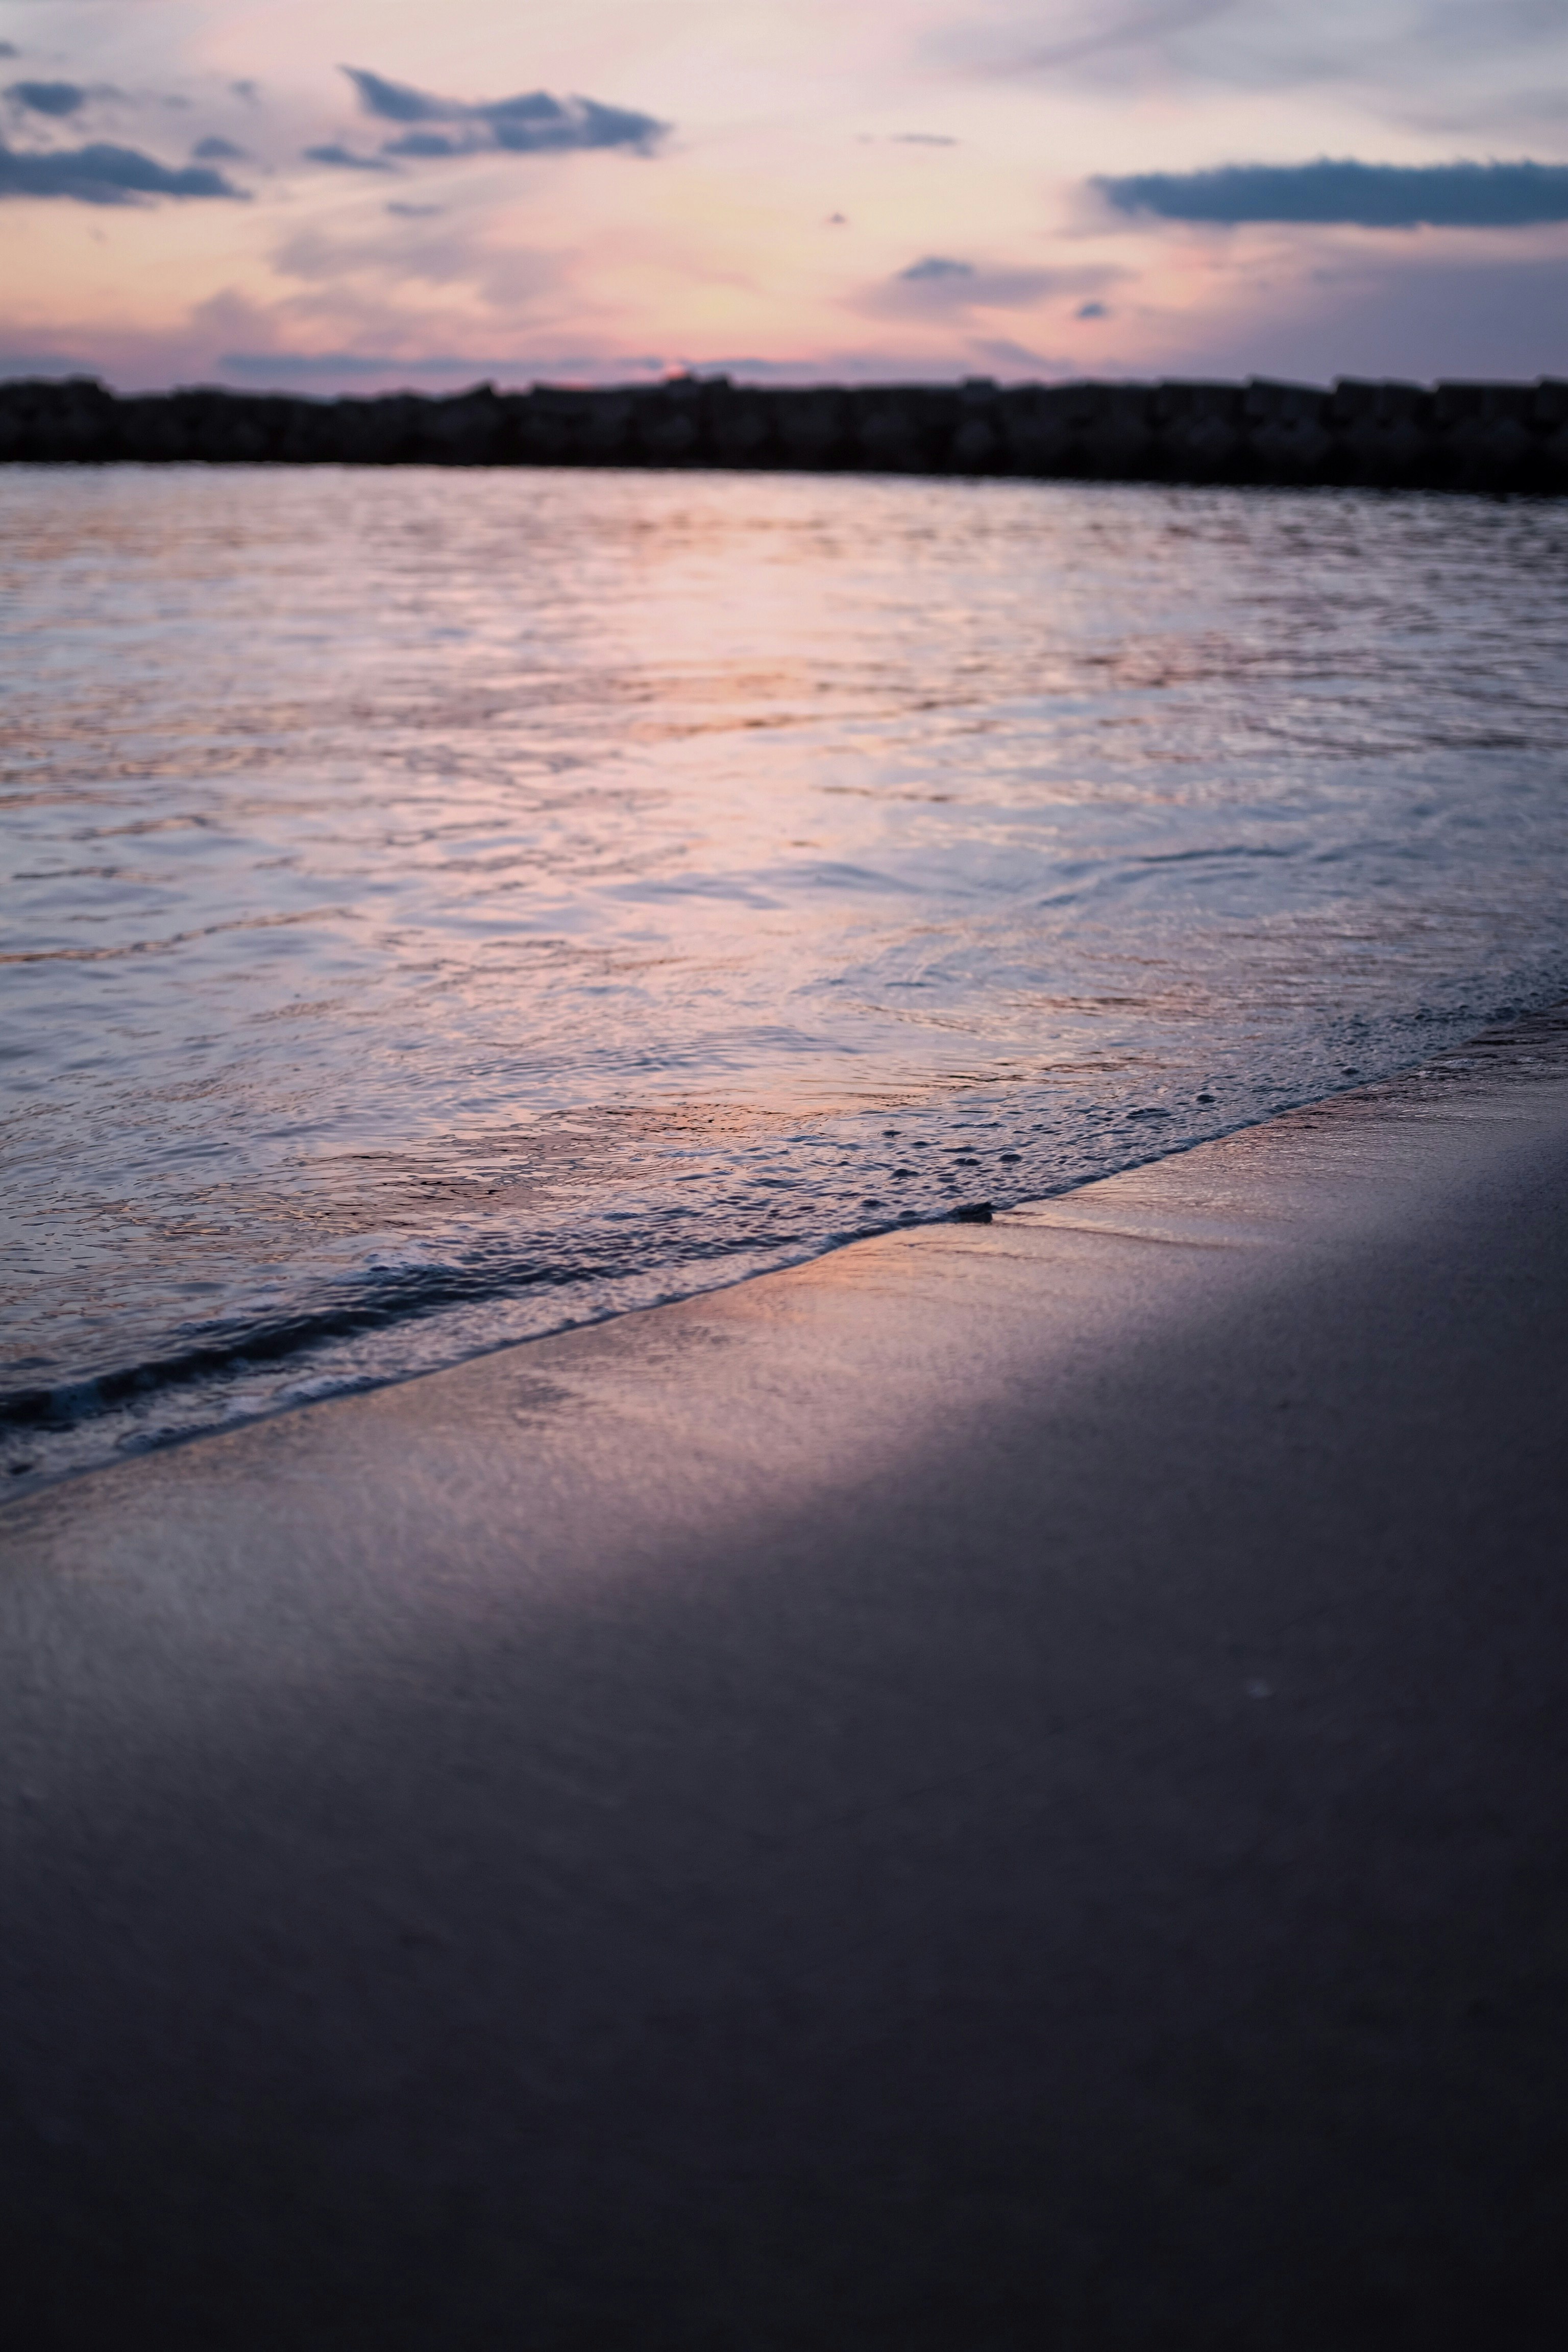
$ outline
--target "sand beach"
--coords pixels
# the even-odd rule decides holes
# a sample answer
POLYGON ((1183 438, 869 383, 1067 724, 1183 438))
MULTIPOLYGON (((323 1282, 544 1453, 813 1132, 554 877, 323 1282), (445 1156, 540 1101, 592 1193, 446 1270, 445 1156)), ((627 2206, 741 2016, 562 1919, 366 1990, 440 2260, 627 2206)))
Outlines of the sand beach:
POLYGON ((808 2347, 1548 2347, 1568 2319, 1563 2113, 1568 1810, 1568 1018, 1524 1021, 1415 1071, 977 1224, 923 1224, 742 1285, 65 1479, 4 1513, 7 2272, 18 2341, 48 2346, 808 2347))

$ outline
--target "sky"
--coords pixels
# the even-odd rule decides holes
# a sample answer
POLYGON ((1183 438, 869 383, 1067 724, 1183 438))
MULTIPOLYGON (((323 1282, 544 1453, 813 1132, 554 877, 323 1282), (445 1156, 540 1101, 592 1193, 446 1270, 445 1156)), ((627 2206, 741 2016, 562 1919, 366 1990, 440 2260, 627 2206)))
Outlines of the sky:
POLYGON ((763 382, 1275 376, 1289 379, 1568 376, 1568 0, 0 0, 0 374, 91 373, 124 390, 201 383, 313 393, 654 379, 688 369, 763 382))

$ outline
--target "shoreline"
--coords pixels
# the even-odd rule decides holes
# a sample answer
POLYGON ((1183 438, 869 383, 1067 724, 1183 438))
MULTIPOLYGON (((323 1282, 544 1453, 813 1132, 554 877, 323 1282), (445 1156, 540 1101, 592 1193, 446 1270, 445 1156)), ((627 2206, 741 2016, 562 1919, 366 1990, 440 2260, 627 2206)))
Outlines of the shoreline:
MULTIPOLYGON (((1345 1077, 1324 1091, 1275 1108, 1257 1109, 1216 1133, 1183 1138, 1109 1169, 1079 1174, 1045 1191, 978 1202, 934 1211, 928 1209, 789 1245, 789 1253, 771 1265, 750 1265, 694 1288, 679 1287, 651 1298, 605 1307, 539 1330, 489 1341, 420 1368, 356 1377, 284 1402, 251 1406, 231 1418, 216 1418, 71 1460, 26 1461, 20 1468, 0 1461, 0 1532, 8 1508, 70 1481, 124 1465, 144 1456, 237 1433, 257 1423, 437 1376, 502 1353, 747 1286, 771 1273, 795 1271, 840 1250, 952 1223, 985 1222, 1066 1199, 1100 1183, 1271 1125, 1282 1117, 1310 1113, 1342 1097, 1418 1077, 1430 1063, 1465 1055, 1496 1033, 1512 1034, 1521 1023, 1554 1020, 1562 1007, 1555 1002, 1531 1013, 1516 1013, 1430 1050, 1422 1061, 1373 1078, 1345 1077)), ((0 1437, 18 1441, 25 1455, 55 1440, 91 1434, 146 1394, 165 1394, 181 1385, 160 1362, 149 1368, 155 1377, 144 1382, 140 1367, 119 1368, 105 1376, 83 1376, 79 1390, 94 1400, 92 1409, 78 1417, 70 1412, 75 1391, 68 1386, 0 1399, 0 1437)), ((289 1349, 274 1360, 292 1364, 310 1351, 289 1349)), ((233 1351, 248 1367, 252 1352, 241 1343, 233 1351)))
POLYGON ((921 1224, 713 1291, 140 1456, 20 1496, 5 1512, 12 2018, 16 2103, 1 2135, 19 2304, 38 2339, 75 2348, 135 2331, 172 2346, 645 2345, 1173 2347, 1552 2345, 1568 2296, 1561 2194, 1568 1593, 1568 1012, 1490 1033, 1423 1066, 974 1224, 921 1224))
POLYGON ((1483 494, 1562 495, 1568 490, 1568 382, 1409 383, 1342 379, 1331 388, 1275 382, 1077 383, 761 386, 690 374, 662 383, 593 388, 543 384, 500 394, 489 383, 447 397, 410 393, 330 399, 206 387, 119 396, 91 377, 0 382, 0 462, 419 465, 690 468, 1313 488, 1408 488, 1483 494))

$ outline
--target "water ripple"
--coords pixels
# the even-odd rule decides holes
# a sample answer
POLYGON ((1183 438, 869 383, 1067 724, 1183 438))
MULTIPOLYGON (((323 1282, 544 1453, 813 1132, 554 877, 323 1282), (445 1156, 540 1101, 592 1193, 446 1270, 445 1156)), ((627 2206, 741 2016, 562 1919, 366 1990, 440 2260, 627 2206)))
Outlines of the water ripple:
POLYGON ((49 1472, 792 1261, 858 1232, 1047 1192, 1411 1061, 1495 1015, 1568 991, 1568 513, 1544 502, 873 478, 173 468, 6 469, 0 480, 6 924, 0 1039, 8 1251, 0 1407, 18 1488, 49 1472))

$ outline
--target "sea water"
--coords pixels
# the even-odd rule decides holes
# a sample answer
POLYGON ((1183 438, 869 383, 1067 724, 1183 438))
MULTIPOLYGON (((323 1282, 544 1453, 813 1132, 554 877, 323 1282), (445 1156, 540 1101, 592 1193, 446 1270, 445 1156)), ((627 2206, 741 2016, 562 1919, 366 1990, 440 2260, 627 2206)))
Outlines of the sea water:
POLYGON ((866 1232, 1042 1195, 1409 1064, 1498 1016, 1568 992, 1568 505, 1402 495, 714 474, 189 467, 0 470, 4 657, 5 1311, 0 1444, 12 1493, 62 1470, 798 1260, 866 1232))

